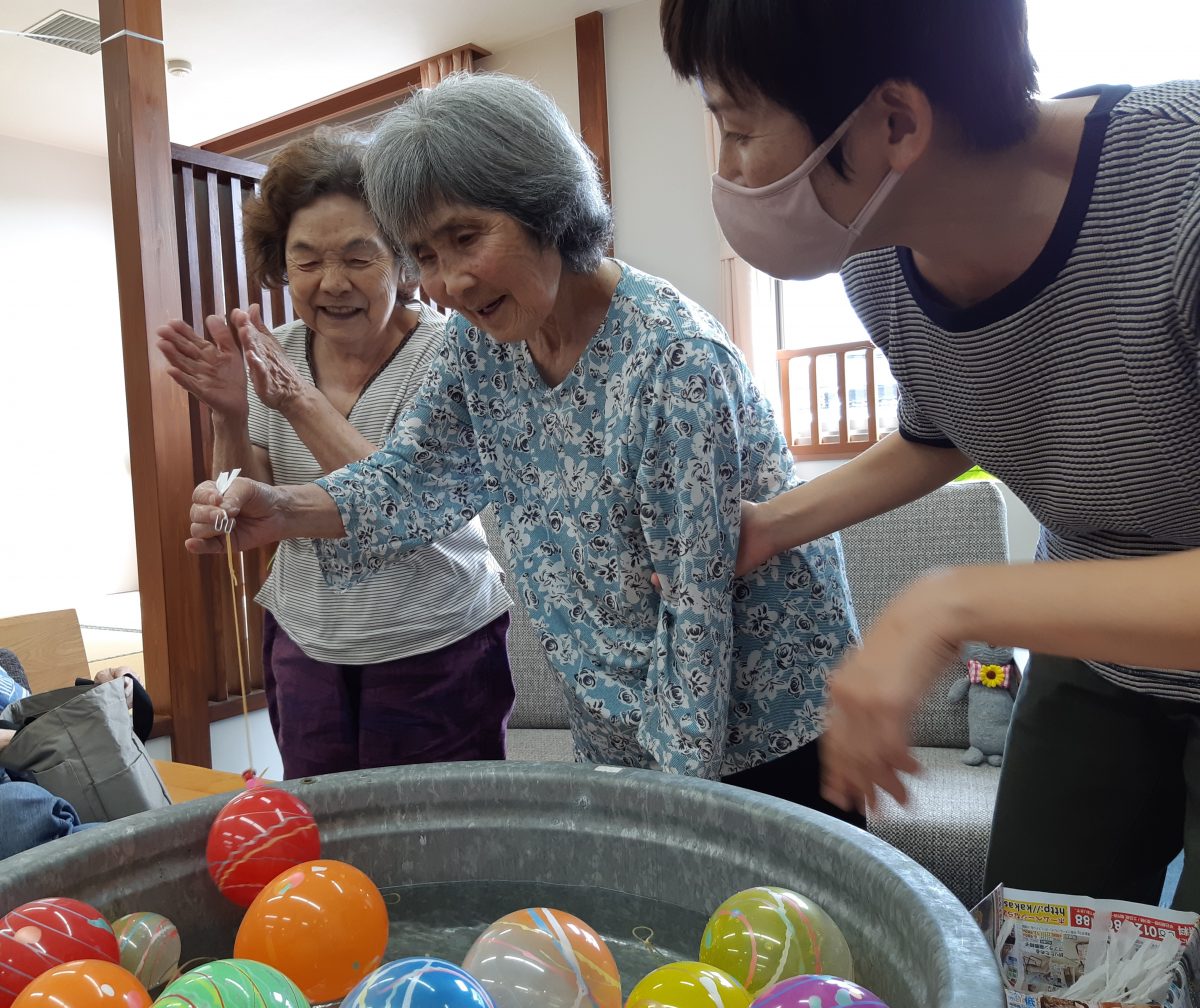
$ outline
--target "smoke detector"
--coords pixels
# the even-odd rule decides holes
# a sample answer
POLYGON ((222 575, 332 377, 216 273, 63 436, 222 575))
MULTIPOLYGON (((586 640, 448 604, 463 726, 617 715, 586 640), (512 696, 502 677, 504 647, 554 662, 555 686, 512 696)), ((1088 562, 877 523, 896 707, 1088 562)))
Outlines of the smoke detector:
POLYGON ((36 36, 48 36, 34 40, 93 56, 100 51, 101 35, 98 20, 64 10, 58 10, 25 30, 24 34, 36 36))
POLYGON ((192 73, 193 67, 190 61, 182 58, 173 58, 166 61, 166 69, 169 74, 175 77, 186 77, 192 73))

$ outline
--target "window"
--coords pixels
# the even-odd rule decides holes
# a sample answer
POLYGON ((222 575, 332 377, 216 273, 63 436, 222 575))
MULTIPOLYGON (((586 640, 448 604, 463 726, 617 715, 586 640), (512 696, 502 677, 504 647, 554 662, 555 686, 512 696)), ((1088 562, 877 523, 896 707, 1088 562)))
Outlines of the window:
POLYGON ((872 346, 847 300, 839 277, 832 276, 806 282, 778 281, 756 271, 752 283, 754 360, 774 363, 773 373, 758 376, 773 400, 792 451, 797 458, 850 457, 897 429, 897 387, 882 353, 872 346))

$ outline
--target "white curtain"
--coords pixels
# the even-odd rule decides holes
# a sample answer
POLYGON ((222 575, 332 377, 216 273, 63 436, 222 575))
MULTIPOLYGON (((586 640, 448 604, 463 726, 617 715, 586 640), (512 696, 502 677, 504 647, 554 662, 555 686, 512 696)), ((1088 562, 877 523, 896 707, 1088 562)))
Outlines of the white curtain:
POLYGON ((469 48, 462 48, 433 58, 421 66, 421 87, 426 88, 433 88, 443 79, 453 73, 463 71, 469 72, 473 70, 473 54, 469 48))

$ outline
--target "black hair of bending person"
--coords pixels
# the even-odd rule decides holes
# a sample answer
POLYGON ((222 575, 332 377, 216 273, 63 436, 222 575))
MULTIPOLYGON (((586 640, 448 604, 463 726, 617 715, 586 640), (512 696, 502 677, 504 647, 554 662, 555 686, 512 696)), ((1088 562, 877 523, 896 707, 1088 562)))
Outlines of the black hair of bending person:
MULTIPOLYGON (((936 114, 956 129, 963 146, 982 153, 1011 147, 1029 135, 1035 120, 1036 65, 1028 45, 1025 0, 661 0, 660 19, 664 49, 675 72, 684 79, 713 79, 734 96, 756 90, 793 114, 807 126, 817 144, 823 141, 880 85, 889 80, 908 81, 923 90, 936 114)), ((845 173, 840 149, 835 148, 828 161, 838 172, 845 173)))

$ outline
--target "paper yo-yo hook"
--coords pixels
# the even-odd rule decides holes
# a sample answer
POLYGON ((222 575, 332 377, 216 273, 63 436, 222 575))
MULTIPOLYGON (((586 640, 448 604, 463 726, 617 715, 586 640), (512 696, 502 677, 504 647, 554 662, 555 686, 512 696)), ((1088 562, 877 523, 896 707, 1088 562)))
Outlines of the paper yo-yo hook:
MULTIPOLYGON (((223 511, 214 519, 214 528, 218 533, 227 535, 232 533, 237 520, 223 511)), ((221 472, 214 481, 219 493, 223 496, 233 482, 238 476, 241 470, 237 468, 230 472, 221 472)))

